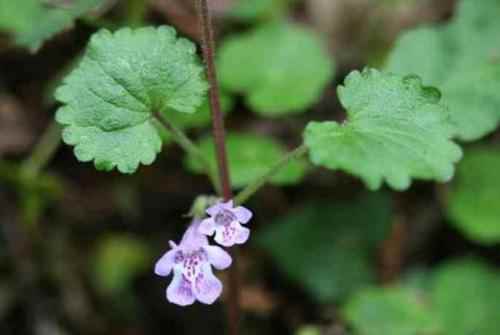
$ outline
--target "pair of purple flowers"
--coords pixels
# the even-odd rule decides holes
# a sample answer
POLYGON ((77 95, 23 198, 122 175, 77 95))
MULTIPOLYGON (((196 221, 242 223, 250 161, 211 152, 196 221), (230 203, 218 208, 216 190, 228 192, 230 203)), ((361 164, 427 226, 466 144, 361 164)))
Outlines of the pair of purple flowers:
POLYGON ((214 240, 219 244, 225 247, 230 247, 236 244, 244 244, 249 238, 250 230, 240 225, 249 222, 252 217, 252 212, 241 206, 235 207, 232 200, 225 202, 220 202, 210 207, 205 211, 210 217, 203 219, 195 218, 187 229, 178 245, 172 241, 169 242, 171 249, 158 260, 155 266, 155 274, 162 276, 169 276, 173 271, 173 278, 167 289, 166 295, 169 302, 182 306, 192 305, 196 300, 205 304, 211 304, 222 294, 222 284, 212 271, 212 266, 220 271, 229 267, 232 262, 231 256, 221 247, 209 244, 208 236, 215 234, 214 240))

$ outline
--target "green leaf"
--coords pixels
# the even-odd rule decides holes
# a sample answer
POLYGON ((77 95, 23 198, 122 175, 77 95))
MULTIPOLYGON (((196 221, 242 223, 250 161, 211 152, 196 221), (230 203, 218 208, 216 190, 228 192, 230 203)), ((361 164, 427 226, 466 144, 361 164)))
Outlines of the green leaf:
POLYGON ((454 163, 461 159, 461 148, 450 140, 454 133, 454 128, 450 122, 448 112, 439 102, 440 95, 436 89, 422 86, 419 78, 415 76, 402 77, 395 75, 382 73, 373 69, 365 69, 362 73, 355 71, 348 75, 343 86, 339 86, 338 93, 341 103, 347 109, 348 119, 343 123, 331 122, 310 122, 305 131, 305 142, 310 150, 310 157, 313 163, 333 169, 340 169, 360 177, 370 189, 379 189, 384 178, 390 186, 398 190, 408 189, 412 177, 429 180, 447 181, 454 175, 454 163))
MULTIPOLYGON (((393 287, 389 288, 373 288, 362 290, 353 297, 343 309, 344 318, 354 327, 356 334, 363 335, 431 335, 442 334, 439 331, 439 323, 435 318, 430 307, 417 295, 416 291, 399 287, 393 287)), ((457 335, 451 332, 450 334, 457 335)))
POLYGON ((67 28, 71 27, 75 19, 96 8, 103 3, 103 0, 76 0, 66 7, 59 7, 45 3, 40 0, 24 0, 20 1, 4 0, 0 0, 0 29, 13 33, 15 35, 16 43, 21 46, 26 47, 34 51, 38 49, 44 41, 67 28))
POLYGON ((198 60, 194 44, 186 39, 176 37, 175 30, 170 27, 148 28, 132 30, 125 28, 113 33, 103 29, 92 37, 84 57, 79 65, 64 81, 63 85, 56 91, 56 99, 65 104, 58 111, 56 117, 58 122, 64 126, 63 138, 66 143, 75 146, 74 153, 79 160, 85 162, 93 160, 97 169, 112 170, 115 166, 122 173, 133 173, 140 163, 151 164, 160 150, 162 144, 154 114, 163 114, 167 119, 178 112, 191 113, 196 111, 203 101, 207 88, 203 75, 203 69, 198 60))
POLYGON ((398 41, 388 60, 386 68, 390 71, 403 74, 414 73, 422 77, 425 83, 439 87, 443 94, 443 103, 450 107, 452 120, 457 125, 459 138, 466 141, 475 140, 493 131, 498 125, 500 121, 500 68, 500 21, 497 16, 500 11, 500 2, 493 0, 478 1, 472 0, 461 0, 457 16, 448 24, 439 26, 418 28, 403 34, 398 41))
POLYGON ((500 272, 494 271, 478 261, 472 260, 461 260, 443 266, 434 275, 432 297, 434 308, 434 313, 441 321, 443 328, 447 330, 446 334, 463 335, 479 334, 484 335, 497 335, 500 328, 500 272))
POLYGON ((334 65, 323 44, 316 34, 300 26, 279 21, 263 25, 251 32, 229 37, 222 46, 218 61, 220 77, 222 86, 228 90, 245 94, 248 105, 258 113, 265 116, 275 117, 293 113, 304 112, 309 106, 318 101, 325 87, 333 77, 334 65))
POLYGON ((94 257, 91 264, 95 284, 99 291, 105 294, 122 294, 124 290, 129 288, 135 276, 150 268, 151 253, 146 243, 132 236, 126 235, 112 235, 99 240, 97 245, 94 257))
POLYGON ((361 287, 374 281, 375 277, 372 258, 378 245, 387 235, 391 221, 390 217, 391 213, 390 199, 382 194, 370 194, 357 201, 346 203, 339 203, 321 202, 310 205, 272 223, 259 233, 256 239, 261 246, 269 251, 276 261, 276 265, 289 275, 292 279, 300 283, 317 299, 322 302, 330 302, 334 300, 343 298, 361 287))
POLYGON ((247 21, 251 21, 259 19, 268 19, 281 16, 286 13, 287 8, 289 7, 291 3, 295 2, 295 0, 238 0, 228 14, 233 17, 239 19, 247 21))
POLYGON ((475 259, 463 259, 453 261, 441 266, 430 274, 419 271, 419 284, 415 285, 415 278, 407 277, 401 285, 386 288, 374 287, 358 293, 352 297, 343 310, 345 319, 352 325, 358 335, 428 335, 446 334, 461 335, 496 335, 500 326, 500 321, 498 317, 500 309, 500 272, 475 259))
POLYGON ((500 180, 497 173, 500 169, 500 148, 482 148, 480 147, 467 151, 464 159, 458 167, 456 180, 452 187, 449 197, 448 206, 448 211, 452 224, 469 238, 477 242, 487 244, 500 243, 500 180))
MULTIPOLYGON (((228 134, 226 138, 227 153, 232 185, 237 188, 241 188, 256 180, 264 174, 277 162, 286 154, 286 148, 272 138, 259 135, 240 133, 228 134)), ((307 164, 304 160, 296 160, 291 162, 279 172, 271 179, 271 184, 282 185, 294 184, 300 181, 306 172, 307 164)), ((200 141, 199 147, 210 163, 212 168, 216 169, 216 161, 214 151, 214 145, 212 137, 207 137, 200 141)), ((192 156, 187 156, 186 163, 187 168, 196 173, 203 173, 204 169, 202 163, 192 156)))

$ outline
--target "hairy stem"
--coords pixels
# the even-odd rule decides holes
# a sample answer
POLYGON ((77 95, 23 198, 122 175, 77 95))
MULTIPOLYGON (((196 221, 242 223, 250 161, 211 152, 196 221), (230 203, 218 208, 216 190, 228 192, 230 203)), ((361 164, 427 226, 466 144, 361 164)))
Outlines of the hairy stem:
POLYGON ((263 175, 250 184, 239 193, 235 196, 234 201, 237 205, 241 204, 245 202, 262 187, 274 176, 283 168, 287 165, 292 161, 297 159, 303 156, 308 152, 308 148, 303 144, 302 145, 293 150, 288 153, 280 160, 274 165, 263 175))
POLYGON ((210 163, 200 150, 199 147, 188 138, 183 131, 171 123, 159 112, 152 113, 155 118, 169 133, 172 137, 175 142, 183 149, 187 152, 191 154, 201 161, 205 168, 207 174, 216 190, 219 191, 219 182, 217 176, 214 172, 210 163))
MULTIPOLYGON (((207 77, 210 85, 209 96, 212 119, 214 143, 215 143, 217 163, 222 192, 222 196, 226 201, 232 198, 232 194, 230 178, 225 145, 225 136, 224 121, 220 103, 219 88, 215 64, 214 60, 215 56, 215 47, 214 36, 212 26, 211 14, 209 9, 207 0, 197 0, 197 7, 199 19, 204 62, 205 60, 207 77)), ((229 271, 229 290, 228 311, 227 315, 230 335, 238 335, 240 318, 239 293, 240 295, 236 252, 233 252, 233 265, 229 271)))

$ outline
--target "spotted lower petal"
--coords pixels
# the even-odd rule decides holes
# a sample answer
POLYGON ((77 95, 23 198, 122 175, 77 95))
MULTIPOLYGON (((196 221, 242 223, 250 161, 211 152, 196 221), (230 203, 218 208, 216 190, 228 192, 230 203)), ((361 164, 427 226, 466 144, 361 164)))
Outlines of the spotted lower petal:
POLYGON ((185 279, 181 272, 175 271, 173 279, 167 289, 166 295, 169 302, 176 304, 180 306, 187 306, 192 304, 195 302, 196 298, 193 292, 191 282, 185 279))
POLYGON ((196 299, 202 303, 207 304, 213 304, 222 293, 222 283, 213 274, 211 268, 209 264, 205 264, 202 270, 195 279, 193 283, 193 291, 196 299))
POLYGON ((249 230, 243 227, 237 221, 233 221, 230 225, 218 226, 216 228, 215 241, 221 245, 226 247, 230 247, 236 244, 240 244, 245 242, 248 238, 249 232, 242 231, 244 229, 249 230))

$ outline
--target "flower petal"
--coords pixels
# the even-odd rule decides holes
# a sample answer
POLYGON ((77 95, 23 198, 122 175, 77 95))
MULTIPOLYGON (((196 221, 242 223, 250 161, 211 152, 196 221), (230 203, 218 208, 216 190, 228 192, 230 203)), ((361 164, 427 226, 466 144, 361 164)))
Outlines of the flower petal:
POLYGON ((222 284, 219 279, 216 278, 212 272, 210 265, 208 263, 203 266, 202 271, 198 275, 193 284, 193 291, 197 299, 202 303, 207 304, 211 304, 215 302, 222 292, 222 284))
POLYGON ((233 221, 230 225, 220 226, 216 226, 216 232, 214 240, 219 244, 225 247, 230 247, 236 244, 240 244, 245 243, 249 236, 249 229, 242 227, 239 222, 233 221))
POLYGON ((172 270, 174 263, 175 256, 177 252, 177 250, 172 249, 167 252, 156 262, 154 271, 156 275, 163 276, 168 276, 172 270))
POLYGON ((233 242, 233 241, 229 239, 227 235, 225 234, 226 230, 226 227, 224 226, 217 226, 216 229, 214 240, 219 244, 225 247, 230 247, 235 244, 233 242))
POLYGON ((232 259, 230 255, 223 249, 217 246, 205 246, 204 248, 207 253, 208 258, 208 262, 216 268, 216 269, 223 270, 227 268, 231 265, 232 261, 232 259))
POLYGON ((247 228, 243 227, 240 225, 235 234, 234 241, 237 244, 241 244, 245 243, 248 239, 250 234, 250 230, 247 228))
POLYGON ((215 222, 213 218, 207 218, 202 221, 201 222, 198 229, 198 232, 205 235, 212 236, 215 231, 216 226, 215 222))
POLYGON ((244 207, 240 206, 237 206, 233 211, 237 218, 239 222, 243 223, 244 224, 248 222, 249 222, 253 215, 251 211, 244 207))
POLYGON ((181 272, 175 272, 172 281, 168 287, 166 292, 167 300, 172 303, 176 304, 180 306, 185 306, 190 305, 194 303, 196 299, 193 293, 191 283, 185 279, 181 272))
POLYGON ((234 206, 234 203, 232 199, 224 203, 223 201, 222 206, 224 209, 231 210, 232 210, 234 206))
POLYGON ((215 216, 219 212, 225 208, 223 203, 221 202, 219 202, 214 205, 210 207, 206 210, 206 213, 211 216, 215 216))

